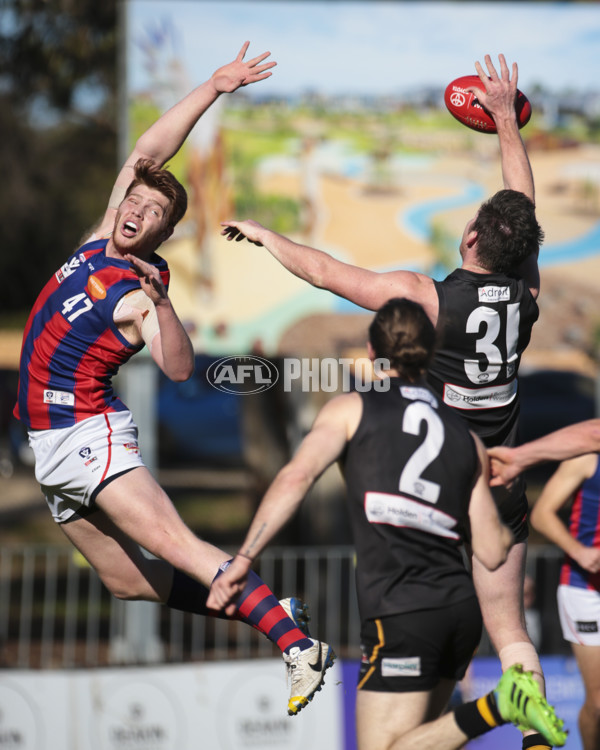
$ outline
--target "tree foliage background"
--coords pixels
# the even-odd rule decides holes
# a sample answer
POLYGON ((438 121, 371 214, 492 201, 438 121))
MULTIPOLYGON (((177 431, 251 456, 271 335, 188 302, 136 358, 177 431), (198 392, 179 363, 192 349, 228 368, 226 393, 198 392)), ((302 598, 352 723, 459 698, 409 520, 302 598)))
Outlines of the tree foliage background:
POLYGON ((0 324, 12 320, 21 323, 44 283, 74 249, 85 230, 99 219, 104 210, 117 170, 117 0, 0 0, 0 163, 2 167, 2 198, 0 202, 0 225, 2 229, 2 248, 0 252, 0 272, 3 284, 0 306, 0 324))

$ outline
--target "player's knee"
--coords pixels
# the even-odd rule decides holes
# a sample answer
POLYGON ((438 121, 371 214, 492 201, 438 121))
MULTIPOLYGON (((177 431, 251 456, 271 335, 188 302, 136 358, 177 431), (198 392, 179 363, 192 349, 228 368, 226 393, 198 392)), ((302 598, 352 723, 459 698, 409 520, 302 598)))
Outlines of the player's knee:
POLYGON ((596 690, 594 691, 589 691, 586 695, 585 706, 590 717, 595 722, 596 726, 600 726, 600 690, 596 690))

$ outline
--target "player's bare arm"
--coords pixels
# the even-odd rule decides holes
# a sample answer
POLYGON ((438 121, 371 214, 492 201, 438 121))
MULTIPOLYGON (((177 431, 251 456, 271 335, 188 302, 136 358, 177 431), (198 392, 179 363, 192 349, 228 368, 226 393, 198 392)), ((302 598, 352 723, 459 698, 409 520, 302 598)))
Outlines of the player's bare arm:
POLYGON ((479 458, 480 470, 472 492, 469 507, 469 514, 472 536, 471 544, 473 553, 482 564, 490 570, 495 570, 505 561, 514 540, 511 531, 501 522, 495 502, 489 488, 489 462, 485 448, 482 442, 475 434, 471 433, 475 441, 479 458))
POLYGON ((515 105, 517 93, 518 73, 517 63, 512 63, 512 76, 503 54, 499 54, 500 76, 496 70, 489 55, 484 57, 489 76, 479 62, 474 63, 482 84, 482 89, 469 89, 477 94, 479 101, 491 114, 496 124, 501 153, 504 188, 521 191, 535 203, 534 182, 531 167, 518 125, 515 105))
MULTIPOLYGON (((477 61, 475 67, 482 83, 481 88, 471 86, 469 90, 476 94, 480 102, 491 114, 496 125, 500 148, 503 183, 505 188, 525 193, 535 204, 534 178, 528 155, 519 128, 515 106, 517 94, 518 74, 518 67, 516 62, 512 64, 512 71, 509 71, 504 55, 499 54, 500 72, 499 76, 489 54, 484 57, 489 76, 484 70, 481 64, 477 61)), ((540 280, 538 265, 538 251, 522 264, 517 272, 527 280, 531 292, 536 298, 539 292, 540 280)))
POLYGON ((229 240, 239 241, 246 239, 253 244, 263 246, 289 271, 303 280, 318 288, 325 289, 368 310, 376 310, 393 297, 405 297, 421 304, 434 324, 438 321, 438 298, 431 278, 417 272, 399 271, 380 273, 339 261, 323 251, 297 243, 251 220, 222 222, 222 234, 229 240))
MULTIPOLYGON (((194 354, 191 342, 173 307, 157 267, 130 254, 124 256, 138 276, 142 290, 151 304, 146 314, 132 316, 128 324, 135 326, 138 335, 147 345, 153 359, 168 378, 178 382, 188 380, 194 372, 194 354)), ((131 299, 128 307, 133 307, 131 299)))
POLYGON ((309 489, 325 469, 338 459, 360 420, 362 405, 357 393, 341 395, 327 403, 318 415, 313 427, 301 444, 295 456, 277 475, 261 502, 238 554, 230 566, 213 582, 207 604, 210 608, 223 609, 228 614, 236 610, 234 602, 244 588, 246 576, 253 561, 295 514, 309 489))
POLYGON ((150 159, 159 166, 164 166, 168 160, 178 152, 194 126, 200 118, 222 93, 230 93, 241 87, 264 80, 272 75, 271 70, 277 63, 273 61, 264 61, 270 56, 270 52, 263 53, 245 62, 244 58, 250 43, 245 41, 235 60, 220 68, 205 82, 196 88, 166 112, 140 136, 119 174, 113 188, 105 215, 96 232, 97 236, 103 237, 112 230, 116 212, 133 177, 133 167, 140 158, 150 159))
POLYGON ((491 460, 492 475, 491 486, 506 485, 525 470, 537 464, 552 461, 564 461, 588 453, 600 453, 600 419, 592 419, 567 426, 547 435, 514 448, 500 446, 487 449, 491 460))
POLYGON ((572 536, 559 514, 560 509, 567 504, 584 480, 592 477, 597 467, 598 455, 594 453, 581 456, 561 463, 544 488, 534 505, 530 515, 531 525, 553 543, 559 547, 579 565, 590 572, 595 573, 600 570, 600 549, 587 547, 572 536))

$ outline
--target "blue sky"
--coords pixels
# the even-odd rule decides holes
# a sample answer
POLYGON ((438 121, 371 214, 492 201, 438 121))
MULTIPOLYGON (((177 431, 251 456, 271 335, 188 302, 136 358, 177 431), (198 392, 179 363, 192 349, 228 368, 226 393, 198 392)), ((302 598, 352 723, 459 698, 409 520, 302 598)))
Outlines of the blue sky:
POLYGON ((175 52, 181 59, 192 84, 203 82, 215 68, 234 58, 245 39, 252 41, 247 57, 269 49, 279 64, 270 80, 260 85, 260 93, 298 93, 312 89, 325 94, 346 93, 392 94, 425 86, 441 86, 458 76, 475 72, 473 63, 489 52, 496 63, 499 51, 519 63, 519 88, 526 91, 537 82, 554 91, 600 89, 600 5, 593 3, 547 2, 418 2, 363 0, 344 1, 282 0, 130 0, 127 7, 129 80, 134 89, 145 88, 148 81, 140 42, 169 29, 163 48, 167 57, 175 52))

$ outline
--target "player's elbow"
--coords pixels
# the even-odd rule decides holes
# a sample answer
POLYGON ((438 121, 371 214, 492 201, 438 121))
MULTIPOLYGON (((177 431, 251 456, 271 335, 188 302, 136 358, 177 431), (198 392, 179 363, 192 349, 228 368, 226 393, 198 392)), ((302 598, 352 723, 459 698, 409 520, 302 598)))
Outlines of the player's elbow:
POLYGON ((312 261, 312 263, 305 269, 306 279, 310 284, 319 289, 329 289, 331 285, 332 271, 331 273, 332 259, 323 253, 323 257, 320 256, 312 261))
POLYGON ((600 419, 592 419, 587 423, 588 427, 589 451, 592 452, 600 452, 600 419))
POLYGON ((185 382, 191 378, 194 372, 194 368, 192 364, 192 366, 181 369, 178 370, 168 377, 174 382, 185 382))
POLYGON ((184 382, 190 379, 194 373, 195 367, 193 358, 190 360, 185 360, 167 368, 161 368, 166 376, 173 382, 184 382))
POLYGON ((514 538, 511 531, 503 525, 498 535, 493 539, 487 539, 481 544, 477 545, 473 544, 473 552, 477 558, 488 570, 493 571, 497 569, 507 560, 508 554, 514 542, 514 538))
POLYGON ((316 477, 304 466, 293 460, 279 472, 279 480, 282 486, 289 492, 303 496, 311 486, 316 477))

